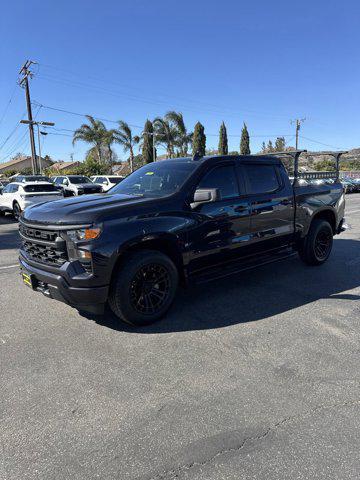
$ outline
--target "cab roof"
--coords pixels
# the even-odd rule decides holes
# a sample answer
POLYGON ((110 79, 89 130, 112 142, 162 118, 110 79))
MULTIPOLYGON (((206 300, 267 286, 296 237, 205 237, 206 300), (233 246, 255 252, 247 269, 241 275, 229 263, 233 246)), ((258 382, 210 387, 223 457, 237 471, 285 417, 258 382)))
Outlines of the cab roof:
POLYGON ((200 157, 192 158, 194 157, 183 157, 167 159, 161 160, 161 162, 187 162, 204 163, 208 161, 215 161, 224 160, 235 161, 240 163, 244 162, 249 163, 254 162, 252 163, 281 164, 281 158, 272 155, 260 154, 258 155, 212 155, 200 157))

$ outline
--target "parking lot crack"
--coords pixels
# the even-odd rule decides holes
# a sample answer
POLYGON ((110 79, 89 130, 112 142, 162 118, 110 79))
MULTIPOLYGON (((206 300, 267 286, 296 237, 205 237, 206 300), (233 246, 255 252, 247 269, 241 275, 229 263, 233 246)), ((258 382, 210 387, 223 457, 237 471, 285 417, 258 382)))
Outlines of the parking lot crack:
POLYGON ((240 452, 249 443, 260 441, 267 437, 268 435, 290 422, 305 418, 323 410, 336 409, 360 404, 360 398, 338 403, 320 405, 312 408, 300 414, 285 417, 267 428, 260 434, 244 438, 238 445, 221 449, 216 453, 201 461, 193 461, 162 472, 148 478, 147 480, 172 480, 180 478, 181 474, 193 468, 205 466, 222 456, 236 452, 240 452))

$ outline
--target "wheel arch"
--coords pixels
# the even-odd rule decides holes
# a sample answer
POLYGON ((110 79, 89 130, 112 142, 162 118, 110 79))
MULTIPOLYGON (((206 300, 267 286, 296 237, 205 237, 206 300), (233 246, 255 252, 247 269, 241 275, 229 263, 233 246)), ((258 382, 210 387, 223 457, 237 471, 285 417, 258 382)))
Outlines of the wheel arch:
POLYGON ((329 208, 322 210, 318 212, 312 217, 310 225, 312 224, 315 219, 320 219, 328 221, 328 222, 331 226, 334 234, 336 233, 337 223, 337 217, 335 211, 329 208))
POLYGON ((21 207, 17 199, 14 199, 12 203, 12 209, 13 207, 13 210, 16 203, 19 207, 21 211, 21 207))
POLYGON ((125 262, 128 255, 137 252, 145 250, 151 250, 160 252, 168 256, 172 260, 178 271, 180 281, 185 282, 185 276, 183 259, 178 239, 172 235, 161 235, 157 236, 145 237, 141 239, 136 239, 128 243, 119 250, 117 256, 113 269, 112 268, 111 283, 113 278, 125 262))

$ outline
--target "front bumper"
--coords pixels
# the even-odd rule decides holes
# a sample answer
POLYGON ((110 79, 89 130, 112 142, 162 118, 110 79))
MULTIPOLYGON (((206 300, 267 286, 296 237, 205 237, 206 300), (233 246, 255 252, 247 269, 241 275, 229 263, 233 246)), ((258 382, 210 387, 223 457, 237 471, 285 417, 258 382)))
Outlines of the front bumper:
POLYGON ((346 223, 345 218, 341 218, 343 219, 341 220, 336 231, 336 234, 340 234, 342 232, 346 231, 349 227, 346 223))
POLYGON ((34 285, 33 289, 42 293, 47 297, 58 300, 80 310, 86 311, 95 314, 102 314, 108 297, 109 286, 93 287, 76 287, 72 286, 59 274, 52 273, 30 264, 20 254, 19 261, 21 270, 33 276, 34 280, 34 285))

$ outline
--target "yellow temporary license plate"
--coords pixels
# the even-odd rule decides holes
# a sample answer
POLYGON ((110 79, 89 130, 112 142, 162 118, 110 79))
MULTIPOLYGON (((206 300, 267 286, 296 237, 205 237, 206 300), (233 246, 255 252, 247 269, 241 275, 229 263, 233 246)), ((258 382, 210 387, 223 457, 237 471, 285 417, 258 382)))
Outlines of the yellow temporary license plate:
POLYGON ((33 285, 31 275, 27 273, 23 272, 22 271, 22 275, 23 283, 24 283, 31 288, 33 288, 33 285))

